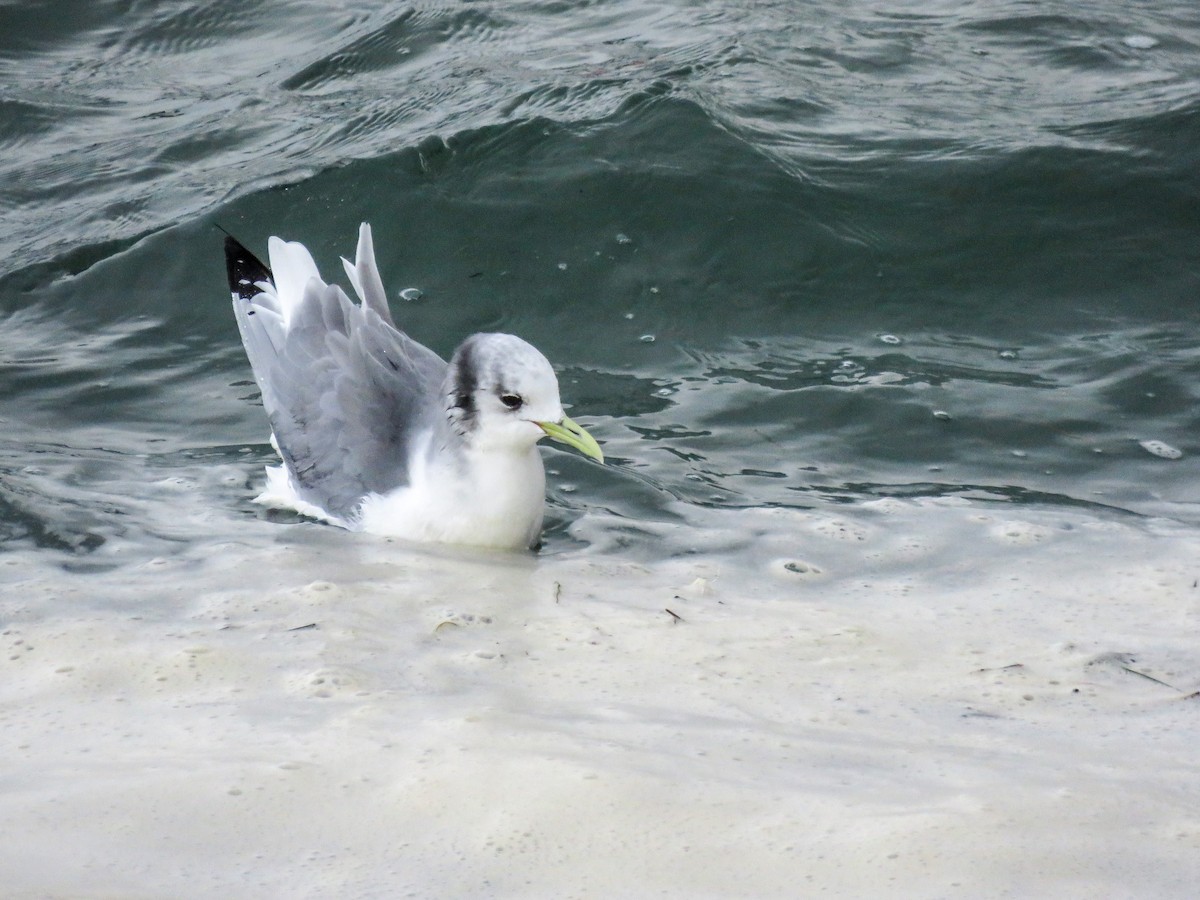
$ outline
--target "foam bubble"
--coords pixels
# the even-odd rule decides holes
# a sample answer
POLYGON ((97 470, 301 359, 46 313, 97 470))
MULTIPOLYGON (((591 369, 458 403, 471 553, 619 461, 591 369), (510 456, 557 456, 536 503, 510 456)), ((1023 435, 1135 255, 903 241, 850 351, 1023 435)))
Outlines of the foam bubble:
POLYGON ((1159 45, 1159 40, 1149 35, 1136 34, 1127 36, 1123 39, 1123 43, 1127 46, 1136 49, 1151 49, 1159 45))
POLYGON ((1148 452, 1163 459, 1174 460, 1180 459, 1183 455, 1182 451, 1164 442, 1157 440, 1146 440, 1139 441, 1139 445, 1148 452))
POLYGON ((770 565, 770 571, 775 575, 787 578, 802 578, 807 579, 821 575, 822 571, 819 567, 811 563, 797 559, 776 559, 770 565))

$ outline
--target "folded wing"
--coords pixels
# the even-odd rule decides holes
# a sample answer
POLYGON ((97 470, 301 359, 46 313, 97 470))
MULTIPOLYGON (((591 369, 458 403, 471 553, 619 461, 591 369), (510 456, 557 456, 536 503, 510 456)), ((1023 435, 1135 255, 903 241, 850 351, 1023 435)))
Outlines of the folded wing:
POLYGON ((394 328, 371 250, 369 226, 363 225, 355 267, 345 264, 362 304, 354 304, 339 287, 323 283, 307 251, 300 245, 271 240, 272 271, 232 237, 226 239, 227 270, 238 327, 266 408, 279 452, 301 498, 343 521, 352 521, 365 494, 386 492, 409 483, 411 459, 420 439, 443 420, 441 386, 447 367, 443 359, 394 328))

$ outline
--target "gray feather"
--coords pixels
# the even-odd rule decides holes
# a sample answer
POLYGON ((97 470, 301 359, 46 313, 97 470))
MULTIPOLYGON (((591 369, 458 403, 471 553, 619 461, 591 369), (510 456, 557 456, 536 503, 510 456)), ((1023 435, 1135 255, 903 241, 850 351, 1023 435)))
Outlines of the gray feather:
POLYGON ((373 284, 369 291, 374 302, 356 306, 339 287, 310 281, 287 329, 265 293, 244 299, 234 295, 234 307, 241 334, 283 459, 305 500, 344 520, 352 520, 363 496, 371 492, 382 493, 410 483, 410 455, 416 438, 431 429, 447 432, 441 392, 448 365, 431 351, 399 332, 373 308, 382 300, 375 272, 361 271, 373 284))

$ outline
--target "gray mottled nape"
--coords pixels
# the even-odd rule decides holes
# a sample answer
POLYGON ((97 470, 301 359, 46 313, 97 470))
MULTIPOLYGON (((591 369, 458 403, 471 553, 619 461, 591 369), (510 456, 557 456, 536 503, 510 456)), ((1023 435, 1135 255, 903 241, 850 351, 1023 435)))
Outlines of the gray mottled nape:
POLYGON ((440 393, 448 366, 438 356, 389 325, 369 306, 353 304, 340 288, 310 281, 286 328, 269 295, 261 294, 244 299, 233 285, 235 272, 229 269, 238 325, 281 453, 304 499, 333 515, 351 521, 364 494, 387 491, 409 483, 409 454, 418 435, 431 428, 441 430, 445 419, 440 393))

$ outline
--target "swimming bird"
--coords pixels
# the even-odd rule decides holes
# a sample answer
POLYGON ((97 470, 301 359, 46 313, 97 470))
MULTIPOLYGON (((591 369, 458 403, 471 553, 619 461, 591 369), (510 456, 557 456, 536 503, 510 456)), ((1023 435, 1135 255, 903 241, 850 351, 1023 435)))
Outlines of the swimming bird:
POLYGON ((539 541, 545 501, 545 471, 535 444, 546 435, 603 463, 603 454, 593 436, 564 414, 554 370, 542 353, 516 335, 478 332, 463 340, 448 362, 395 327, 375 259, 371 227, 362 223, 354 263, 341 259, 358 304, 339 287, 323 281, 309 251, 300 243, 269 238, 269 268, 230 235, 225 242, 228 277, 239 331, 272 429, 272 441, 283 463, 267 469, 267 487, 256 501, 291 509, 344 528, 411 539, 506 548, 534 547, 539 541))

